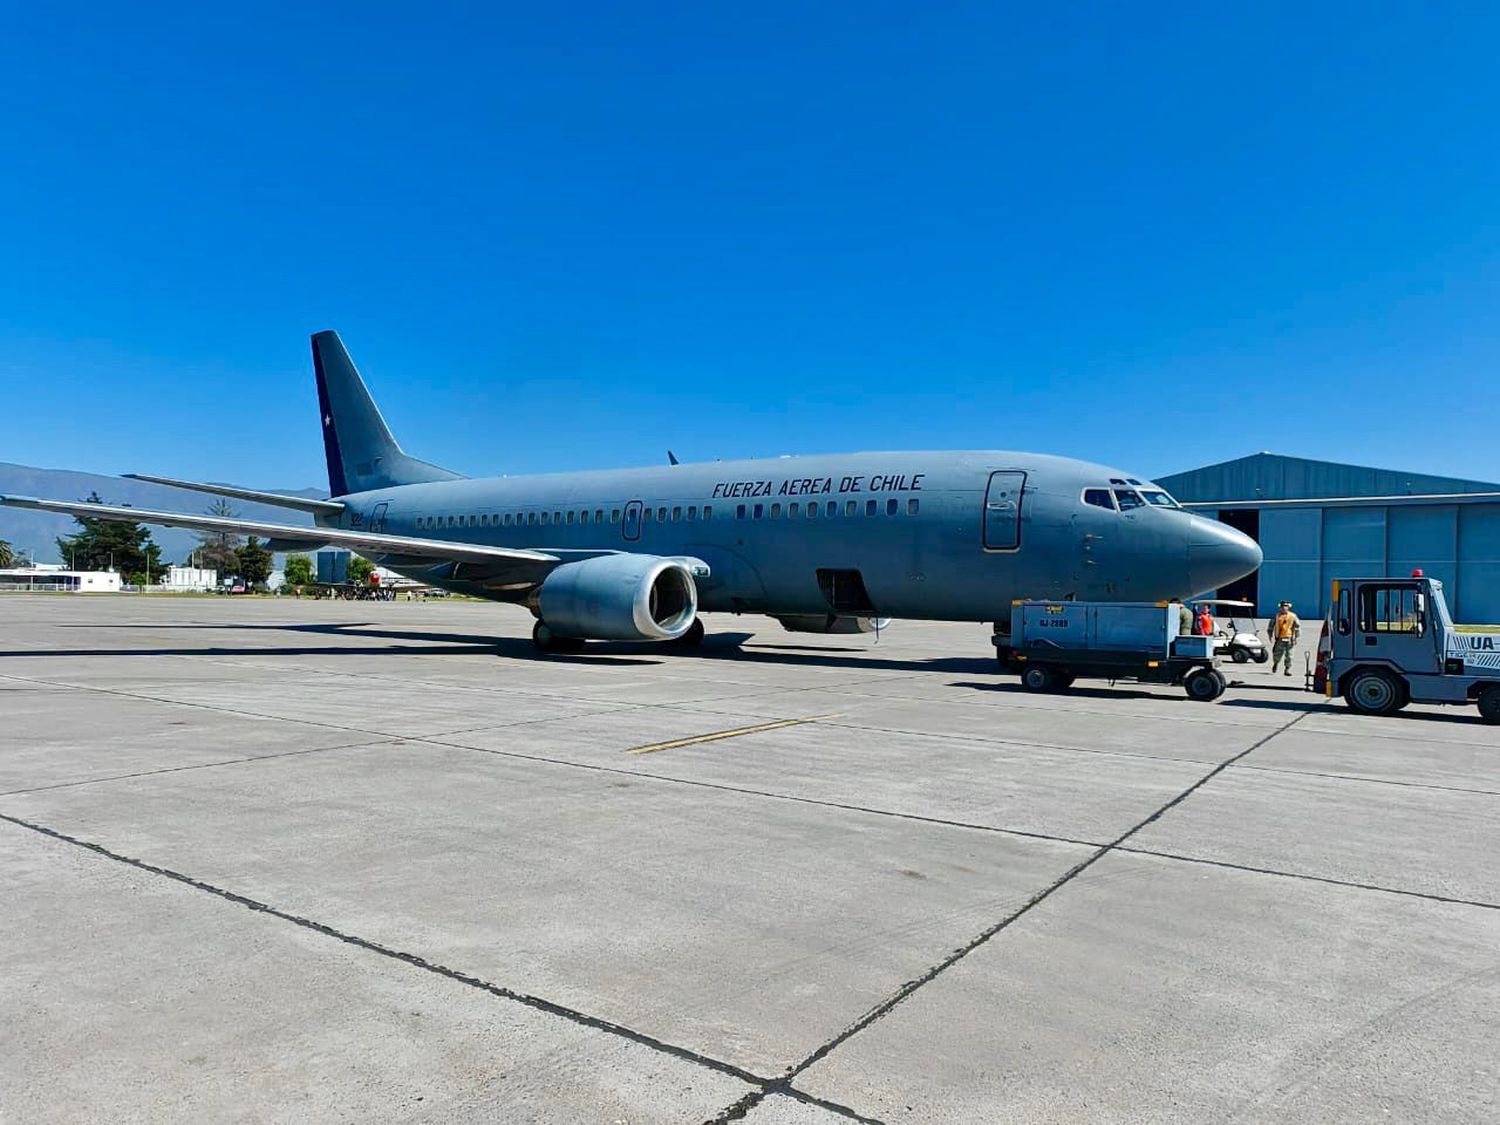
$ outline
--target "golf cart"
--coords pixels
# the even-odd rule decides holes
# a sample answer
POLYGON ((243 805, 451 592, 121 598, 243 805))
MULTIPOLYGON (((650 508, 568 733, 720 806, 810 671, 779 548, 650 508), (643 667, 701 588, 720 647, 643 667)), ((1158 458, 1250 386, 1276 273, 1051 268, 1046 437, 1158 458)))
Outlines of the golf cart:
POLYGON ((1240 664, 1252 662, 1267 663, 1271 656, 1264 641, 1255 630, 1254 604, 1246 601, 1215 599, 1199 599, 1193 602, 1194 615, 1200 606, 1208 606, 1215 619, 1214 653, 1240 664))

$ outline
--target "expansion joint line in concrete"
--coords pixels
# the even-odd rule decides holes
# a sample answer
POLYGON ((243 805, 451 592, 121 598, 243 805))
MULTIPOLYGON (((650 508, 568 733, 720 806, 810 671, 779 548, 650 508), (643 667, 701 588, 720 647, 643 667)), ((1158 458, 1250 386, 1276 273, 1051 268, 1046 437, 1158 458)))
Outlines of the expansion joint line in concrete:
POLYGON ((388 737, 383 739, 371 739, 325 747, 319 747, 257 755, 179 766, 167 767, 24 788, 0 792, 0 798, 95 785, 180 772, 195 771, 256 762, 264 762, 343 750, 374 748, 406 741, 397 737, 388 737))
POLYGON ((695 735, 636 747, 626 750, 627 754, 638 755, 679 748, 777 730, 799 725, 819 722, 842 716, 834 714, 768 721, 759 724, 695 735))
MULTIPOLYGON (((1101 846, 1027 901, 1019 908, 988 927, 967 943, 917 977, 909 981, 842 1031, 818 1047, 788 1071, 781 1081, 784 1089, 793 1089, 790 1085, 797 1077, 856 1035, 887 1015, 904 1001, 1053 895, 1105 856, 1183 802, 1227 769, 1293 726, 1310 712, 1303 712, 1235 755, 1218 764, 1192 784, 1110 842, 1101 846)), ((753 1091, 706 1125, 714 1125, 743 1118, 772 1088, 767 1087, 759 1091, 753 1091)))
POLYGON ((799 1101, 857 1121, 880 1124, 841 1105, 784 1087, 788 1079, 764 1078, 736 1065, 543 998, 511 989, 405 951, 401 951, 289 912, 177 871, 118 853, 101 845, 10 814, 0 813, 0 821, 94 853, 98 856, 167 879, 253 911, 276 918, 340 942, 573 1023, 734 1078, 752 1086, 756 1103, 769 1091, 776 1088, 799 1101))

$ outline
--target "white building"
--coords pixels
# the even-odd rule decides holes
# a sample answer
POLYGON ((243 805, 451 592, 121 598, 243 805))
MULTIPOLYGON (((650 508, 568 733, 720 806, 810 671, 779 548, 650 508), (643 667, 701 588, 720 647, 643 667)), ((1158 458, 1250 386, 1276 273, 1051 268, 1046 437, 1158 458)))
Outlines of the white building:
POLYGON ((218 573, 216 569, 191 567, 171 566, 159 584, 158 589, 168 592, 202 592, 214 589, 218 584, 218 573))
POLYGON ((96 572, 67 570, 49 567, 0 569, 0 591, 57 592, 119 592, 121 588, 121 576, 114 572, 96 572))

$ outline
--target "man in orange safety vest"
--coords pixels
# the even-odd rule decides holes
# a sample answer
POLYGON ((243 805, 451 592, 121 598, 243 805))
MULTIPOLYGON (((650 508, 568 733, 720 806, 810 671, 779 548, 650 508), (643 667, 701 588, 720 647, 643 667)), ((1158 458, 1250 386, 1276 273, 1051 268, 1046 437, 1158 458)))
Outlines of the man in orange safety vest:
POLYGON ((1268 634, 1272 644, 1272 673, 1276 671, 1278 664, 1284 665, 1284 674, 1288 677, 1292 675, 1291 658, 1293 650, 1300 636, 1300 620, 1293 611, 1291 603, 1283 600, 1279 605, 1278 612, 1268 628, 1268 634))

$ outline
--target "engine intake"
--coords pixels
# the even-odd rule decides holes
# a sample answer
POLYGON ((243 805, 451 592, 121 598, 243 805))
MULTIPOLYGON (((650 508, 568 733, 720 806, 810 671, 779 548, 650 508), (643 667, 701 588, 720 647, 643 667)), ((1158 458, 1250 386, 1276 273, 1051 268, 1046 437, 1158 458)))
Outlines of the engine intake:
POLYGON ((685 634, 695 621, 698 601, 692 566, 706 570, 698 561, 633 554, 599 556, 557 566, 544 580, 538 592, 537 611, 542 621, 558 636, 591 639, 626 640, 673 640, 685 634))

